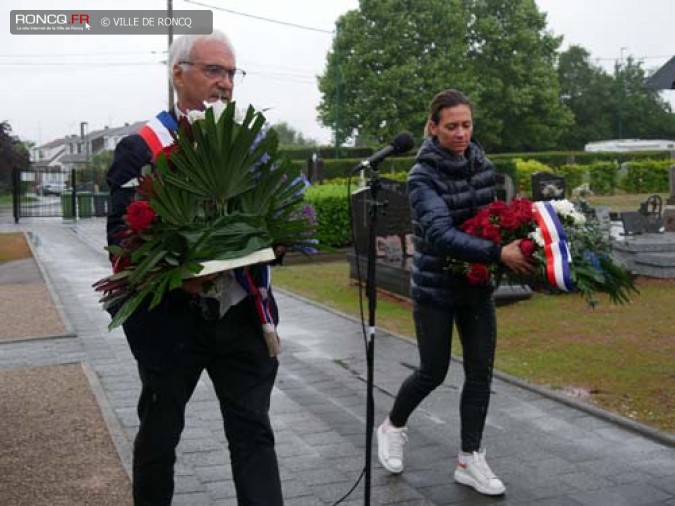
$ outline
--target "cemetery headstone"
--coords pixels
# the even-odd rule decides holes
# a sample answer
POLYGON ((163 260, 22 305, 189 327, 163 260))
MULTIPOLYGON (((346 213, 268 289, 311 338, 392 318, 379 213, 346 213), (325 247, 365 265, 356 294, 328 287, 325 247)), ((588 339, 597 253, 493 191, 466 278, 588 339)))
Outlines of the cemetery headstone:
POLYGON ((565 199, 565 178, 548 172, 538 172, 531 175, 532 189, 532 198, 536 201, 565 199))

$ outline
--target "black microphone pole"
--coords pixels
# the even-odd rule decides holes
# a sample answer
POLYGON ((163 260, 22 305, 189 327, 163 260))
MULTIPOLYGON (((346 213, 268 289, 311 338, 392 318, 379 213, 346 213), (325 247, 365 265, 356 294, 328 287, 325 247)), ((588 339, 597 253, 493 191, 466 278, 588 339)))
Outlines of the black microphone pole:
MULTIPOLYGON (((370 224, 368 239, 366 291, 368 302, 368 326, 366 350, 367 385, 366 414, 366 441, 364 505, 370 506, 371 492, 371 478, 372 442, 374 426, 374 366, 375 320, 377 294, 376 271, 376 244, 379 208, 387 205, 378 201, 378 195, 381 188, 378 166, 383 159, 392 154, 401 154, 411 149, 415 143, 411 134, 404 132, 396 136, 390 145, 375 153, 358 165, 356 170, 370 169, 371 175, 369 188, 370 192, 369 206, 370 224)), ((357 265, 359 265, 359 260, 357 255, 357 265)))
POLYGON ((370 224, 368 240, 367 263, 366 292, 368 303, 368 333, 366 351, 367 383, 366 416, 366 448, 364 505, 369 506, 371 495, 371 476, 372 444, 374 425, 374 357, 375 335, 375 320, 377 296, 376 269, 376 242, 378 223, 379 207, 387 204, 378 202, 378 196, 381 185, 377 163, 373 163, 371 167, 369 212, 370 216, 370 224))

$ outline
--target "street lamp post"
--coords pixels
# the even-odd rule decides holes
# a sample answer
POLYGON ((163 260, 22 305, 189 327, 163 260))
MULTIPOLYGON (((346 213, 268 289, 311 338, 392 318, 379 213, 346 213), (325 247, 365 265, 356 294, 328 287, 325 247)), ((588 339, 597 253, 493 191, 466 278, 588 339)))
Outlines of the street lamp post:
POLYGON ((627 47, 620 47, 620 56, 617 75, 619 87, 618 106, 617 128, 618 138, 619 140, 622 139, 622 109, 625 91, 625 88, 623 72, 623 61, 624 51, 628 49, 627 47))
MULTIPOLYGON (((85 162, 84 169, 81 174, 87 174, 89 167, 89 145, 88 132, 88 122, 84 121, 80 123, 81 135, 81 139, 84 144, 85 152, 85 162), (86 135, 84 134, 86 129, 86 135)), ((73 196, 75 201, 77 198, 77 192, 76 188, 77 178, 76 176, 73 186, 73 196)), ((82 209, 80 209, 80 213, 82 213, 82 209)), ((75 203, 72 207, 75 208, 75 203)), ((75 212, 73 217, 76 217, 75 212)), ((92 179, 93 182, 93 176, 92 179)))

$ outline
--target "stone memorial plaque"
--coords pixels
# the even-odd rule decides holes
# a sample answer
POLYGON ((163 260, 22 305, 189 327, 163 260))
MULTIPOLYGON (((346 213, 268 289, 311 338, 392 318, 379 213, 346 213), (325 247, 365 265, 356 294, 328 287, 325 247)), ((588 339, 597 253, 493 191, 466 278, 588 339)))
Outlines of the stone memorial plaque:
POLYGON ((639 212, 621 212, 621 220, 623 225, 624 231, 624 235, 633 235, 642 234, 645 230, 645 218, 643 214, 639 212))
POLYGON ((534 201, 553 200, 565 199, 565 178, 548 172, 538 172, 531 175, 532 189, 532 197, 534 201))

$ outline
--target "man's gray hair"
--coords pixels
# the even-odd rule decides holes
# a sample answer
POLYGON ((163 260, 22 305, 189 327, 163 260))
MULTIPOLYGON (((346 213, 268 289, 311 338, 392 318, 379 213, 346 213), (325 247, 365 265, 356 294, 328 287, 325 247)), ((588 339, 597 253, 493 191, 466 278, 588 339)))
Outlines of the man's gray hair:
POLYGON ((212 34, 200 35, 184 35, 174 40, 170 48, 168 64, 168 68, 169 78, 174 86, 173 79, 173 71, 174 65, 178 64, 183 61, 191 61, 191 53, 195 44, 199 41, 215 41, 220 42, 225 45, 234 56, 235 52, 231 42, 227 36, 222 32, 218 30, 213 30, 212 34))

